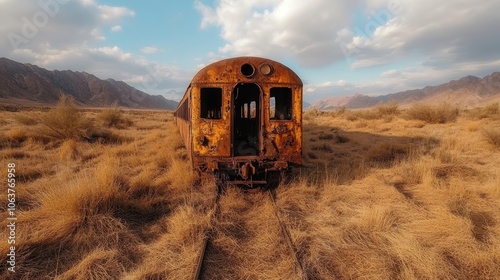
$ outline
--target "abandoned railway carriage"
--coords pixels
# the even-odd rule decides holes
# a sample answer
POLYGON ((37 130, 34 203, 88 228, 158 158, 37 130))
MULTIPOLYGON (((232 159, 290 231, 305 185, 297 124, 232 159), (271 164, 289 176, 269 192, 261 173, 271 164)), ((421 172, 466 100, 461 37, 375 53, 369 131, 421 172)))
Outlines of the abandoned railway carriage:
POLYGON ((256 57, 237 57, 216 62, 205 67, 194 76, 174 114, 175 119, 194 168, 205 173, 213 173, 221 180, 252 186, 266 183, 277 178, 281 171, 286 171, 292 166, 302 164, 302 81, 291 69, 275 61, 256 57))

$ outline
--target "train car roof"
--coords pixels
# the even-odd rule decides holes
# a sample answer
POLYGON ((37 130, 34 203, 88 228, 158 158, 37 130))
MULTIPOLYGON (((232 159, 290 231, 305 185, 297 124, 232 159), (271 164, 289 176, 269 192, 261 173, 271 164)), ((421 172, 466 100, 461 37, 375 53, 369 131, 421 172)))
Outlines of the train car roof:
POLYGON ((258 57, 236 57, 218 61, 206 66, 197 73, 192 79, 191 84, 216 83, 256 82, 267 83, 277 83, 302 85, 303 83, 297 74, 292 70, 286 66, 276 61, 270 59, 258 57))

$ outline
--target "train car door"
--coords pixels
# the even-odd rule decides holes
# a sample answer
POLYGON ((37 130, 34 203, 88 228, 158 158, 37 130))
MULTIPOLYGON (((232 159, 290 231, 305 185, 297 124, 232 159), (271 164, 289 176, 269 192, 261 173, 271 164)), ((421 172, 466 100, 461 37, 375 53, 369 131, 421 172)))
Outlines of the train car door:
POLYGON ((233 156, 255 156, 259 155, 260 148, 261 108, 262 92, 259 86, 254 83, 239 83, 234 88, 232 94, 233 111, 232 126, 232 150, 233 156))

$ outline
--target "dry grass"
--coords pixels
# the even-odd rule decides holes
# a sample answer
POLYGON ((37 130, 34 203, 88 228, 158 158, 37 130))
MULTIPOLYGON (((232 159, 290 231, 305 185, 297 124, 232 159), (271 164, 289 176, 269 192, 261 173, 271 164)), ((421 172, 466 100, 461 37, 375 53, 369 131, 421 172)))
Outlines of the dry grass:
MULTIPOLYGON (((278 212, 289 228, 300 259, 310 279, 499 279, 500 273, 500 154, 497 128, 500 124, 493 107, 470 110, 459 114, 451 107, 452 118, 443 123, 406 117, 414 108, 402 110, 395 104, 387 104, 368 110, 339 110, 332 112, 309 111, 304 118, 304 168, 296 171, 291 182, 277 188, 278 212), (473 111, 488 112, 479 118, 473 111)), ((42 121, 56 109, 46 112, 5 112, 3 122, 4 129, 0 136, 0 158, 2 162, 15 162, 17 167, 18 225, 16 251, 18 264, 15 278, 96 279, 187 279, 192 278, 204 232, 209 223, 214 186, 207 180, 193 187, 195 176, 190 170, 186 154, 170 113, 147 111, 118 111, 120 118, 131 120, 128 126, 109 126, 102 120, 107 111, 62 111, 77 115, 81 123, 91 122, 91 126, 78 126, 64 137, 39 133, 46 124, 23 121, 24 116, 35 116, 42 121), (119 141, 88 141, 100 132, 113 134, 119 141)), ((221 213, 213 225, 214 233, 206 264, 205 279, 301 279, 281 236, 273 208, 265 194, 244 192, 230 187, 221 199, 221 213)), ((9 244, 0 240, 0 262, 5 263, 9 244)), ((0 219, 6 219, 6 204, 0 204, 0 219)), ((12 277, 6 270, 0 270, 0 279, 12 277)), ((0 177, 6 178, 6 168, 1 168, 0 177)), ((446 110, 430 107, 440 115, 446 110)))
POLYGON ((459 114, 459 109, 447 103, 443 103, 443 104, 435 106, 424 104, 418 104, 413 106, 406 112, 409 119, 420 120, 430 123, 441 123, 455 122, 459 114))
POLYGON ((58 104, 47 112, 36 114, 29 116, 22 114, 15 115, 14 119, 23 126, 35 126, 28 130, 23 128, 24 137, 38 140, 44 142, 53 141, 58 142, 68 140, 73 140, 78 141, 83 140, 91 142, 117 143, 128 140, 119 136, 107 127, 112 126, 118 126, 123 124, 132 125, 132 123, 121 117, 120 112, 113 109, 104 110, 96 117, 102 121, 104 119, 109 121, 101 123, 105 126, 99 126, 81 110, 77 106, 72 98, 65 96, 61 96, 58 104), (109 118, 105 117, 110 115, 114 115, 114 119, 109 118), (108 114, 108 110, 112 112, 108 114))
POLYGON ((496 128, 485 128, 484 130, 483 128, 483 133, 487 141, 492 145, 498 148, 500 148, 500 130, 496 128))
POLYGON ((399 115, 400 111, 398 107, 398 106, 397 102, 394 101, 390 101, 390 102, 378 105, 375 108, 375 110, 379 112, 380 115, 384 116, 389 115, 394 115, 392 116, 399 115))
POLYGON ((35 116, 32 116, 28 114, 20 113, 22 114, 17 114, 14 116, 14 120, 20 124, 22 125, 29 126, 35 125, 38 124, 38 121, 35 116))
POLYGON ((121 129, 127 128, 133 125, 133 123, 130 119, 126 118, 123 116, 123 112, 117 107, 112 107, 114 108, 105 109, 100 112, 97 117, 98 120, 106 127, 110 127, 123 128, 121 129))
POLYGON ((474 108, 470 110, 467 112, 470 118, 481 119, 488 118, 499 119, 500 117, 500 104, 497 102, 488 105, 484 107, 474 108))
POLYGON ((69 97, 63 95, 56 106, 47 113, 41 116, 39 120, 44 129, 40 130, 40 133, 45 136, 60 139, 73 139, 78 140, 84 138, 88 138, 92 128, 92 124, 76 106, 74 100, 69 97))
POLYGON ((344 108, 339 109, 335 112, 338 116, 342 116, 346 118, 346 119, 350 121, 354 121, 359 119, 366 120, 374 120, 381 119, 387 122, 392 122, 393 118, 400 114, 400 111, 396 102, 391 101, 391 102, 380 104, 371 109, 361 110, 355 110, 351 111, 344 108))

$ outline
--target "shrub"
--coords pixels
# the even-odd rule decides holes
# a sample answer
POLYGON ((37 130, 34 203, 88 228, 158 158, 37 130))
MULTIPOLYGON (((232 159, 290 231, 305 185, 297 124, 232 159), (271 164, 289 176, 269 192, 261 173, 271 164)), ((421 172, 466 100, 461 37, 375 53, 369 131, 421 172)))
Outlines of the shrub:
POLYGON ((342 113, 346 119, 350 121, 354 121, 360 119, 364 120, 368 120, 385 119, 389 121, 393 119, 391 118, 399 114, 398 103, 390 101, 392 102, 380 104, 375 107, 370 109, 356 110, 352 111, 348 110, 343 110, 342 113))
POLYGON ((407 118, 415 120, 420 120, 424 121, 428 123, 440 123, 455 122, 459 114, 458 108, 446 103, 437 106, 433 106, 425 104, 417 104, 410 108, 407 112, 407 118))
POLYGON ((378 111, 377 111, 373 109, 364 109, 362 110, 357 110, 349 111, 345 114, 345 118, 350 121, 353 121, 361 119, 364 120, 373 120, 381 118, 381 116, 378 111))
POLYGON ((483 134, 488 142, 494 146, 498 148, 500 148, 500 130, 491 128, 487 129, 483 129, 483 134))
POLYGON ((312 107, 304 112, 303 117, 304 120, 312 120, 312 119, 317 117, 323 114, 324 113, 315 107, 312 107))
POLYGON ((359 114, 355 112, 350 112, 344 116, 346 120, 351 121, 355 121, 359 119, 359 114))
POLYGON ((113 108, 104 109, 97 117, 99 121, 103 124, 103 126, 109 127, 124 128, 128 127, 132 125, 132 121, 128 119, 123 117, 122 112, 118 107, 111 107, 113 108))
POLYGON ((84 117, 84 116, 78 109, 73 99, 63 95, 60 99, 57 105, 44 115, 40 117, 40 122, 44 125, 45 129, 40 132, 47 136, 58 139, 73 139, 78 140, 83 138, 87 138, 92 128, 92 123, 84 117))
POLYGON ((500 107, 498 102, 491 104, 485 107, 485 113, 488 115, 496 115, 500 113, 500 107))
POLYGON ((500 106, 498 102, 489 105, 485 107, 475 108, 471 109, 468 113, 470 118, 481 119, 488 118, 492 118, 496 119, 496 118, 500 117, 500 106))
POLYGON ((335 114, 339 116, 343 115, 349 111, 347 108, 348 107, 344 105, 339 107, 335 110, 335 114))
POLYGON ((392 116, 397 115, 400 113, 398 107, 398 105, 396 101, 390 101, 390 102, 377 105, 375 108, 375 109, 379 114, 381 116, 392 116))

